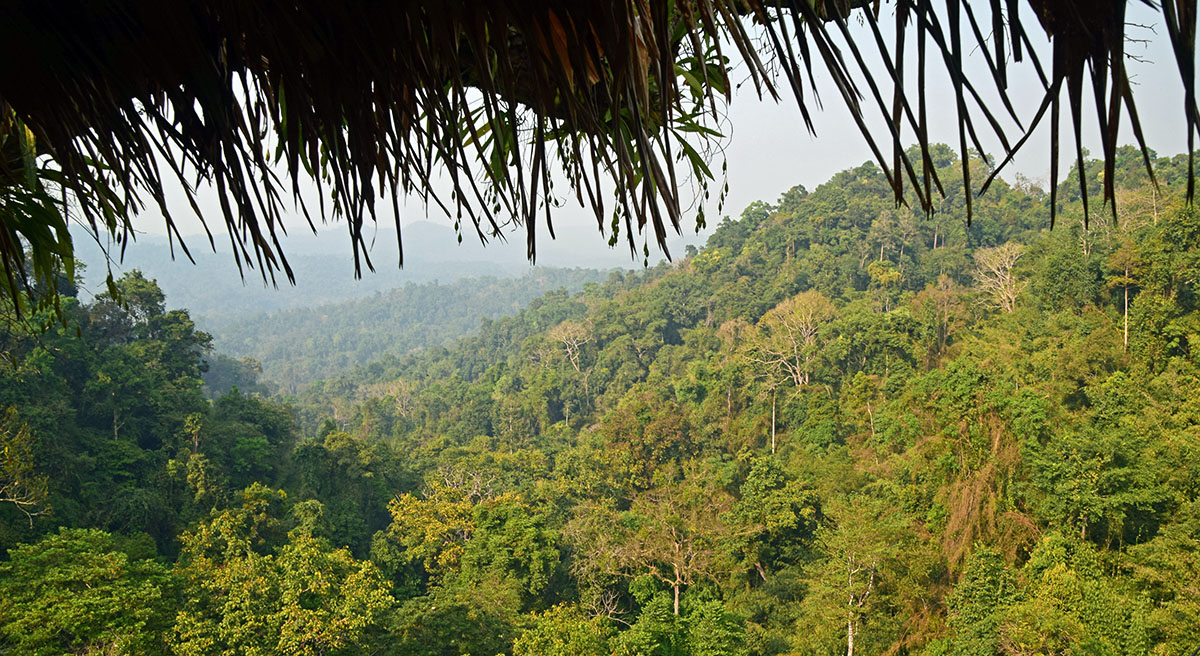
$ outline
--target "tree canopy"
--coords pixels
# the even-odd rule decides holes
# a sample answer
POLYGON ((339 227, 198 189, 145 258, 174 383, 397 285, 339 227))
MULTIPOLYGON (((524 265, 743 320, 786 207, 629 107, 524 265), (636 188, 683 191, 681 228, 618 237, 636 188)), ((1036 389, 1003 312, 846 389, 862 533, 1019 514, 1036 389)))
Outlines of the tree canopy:
MULTIPOLYGON (((754 203, 679 262, 611 276, 576 293, 554 292, 454 343, 382 358, 279 399, 236 388, 209 402, 200 389, 212 341, 145 276, 132 272, 117 282, 125 304, 105 296, 82 302, 63 288, 62 323, 40 327, 0 311, 0 483, 30 481, 27 506, 0 499, 0 653, 535 655, 574 654, 751 656, 885 654, 980 656, 1077 653, 1152 656, 1192 653, 1200 617, 1200 361, 1200 212, 1184 203, 1187 157, 1155 159, 1163 189, 1148 184, 1134 147, 1118 151, 1122 222, 1084 227, 1081 199, 1071 198, 1053 232, 1043 223, 1047 192, 1004 185, 978 201, 976 221, 966 225, 958 161, 948 155, 939 171, 951 194, 934 220, 916 222, 916 210, 894 208, 888 180, 871 164, 844 171, 811 191, 796 188, 774 203, 754 203), (1012 303, 997 303, 995 249, 1019 252, 1005 267, 1012 303)), ((356 327, 306 328, 330 348, 356 327)), ((1090 161, 1084 177, 1098 189, 1103 165, 1090 161)))

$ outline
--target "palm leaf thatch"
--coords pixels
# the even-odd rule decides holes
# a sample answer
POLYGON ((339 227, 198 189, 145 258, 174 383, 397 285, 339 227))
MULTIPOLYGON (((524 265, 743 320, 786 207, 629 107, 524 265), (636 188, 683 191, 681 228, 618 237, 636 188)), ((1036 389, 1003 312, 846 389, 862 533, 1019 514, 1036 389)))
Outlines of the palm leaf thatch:
MULTIPOLYGON (((968 206, 972 195, 967 152, 982 149, 978 133, 990 130, 1005 148, 1004 160, 980 186, 985 189, 1049 112, 1052 133, 1051 194, 1057 185, 1060 100, 1064 86, 1079 158, 1085 82, 1090 82, 1107 166, 1103 200, 1113 206, 1112 172, 1119 122, 1126 115, 1139 142, 1143 138, 1124 62, 1126 0, 893 0, 621 0, 575 3, 547 0, 340 1, 128 0, 14 0, 0 26, 0 171, 0 253, 11 299, 72 267, 68 218, 87 225, 93 237, 128 242, 132 216, 150 207, 161 211, 173 240, 181 235, 165 189, 181 182, 193 211, 210 227, 214 218, 201 215, 194 190, 207 184, 216 189, 226 233, 241 266, 253 267, 267 280, 294 276, 281 248, 284 214, 297 208, 315 229, 315 220, 346 220, 357 270, 371 266, 363 226, 377 217, 377 201, 390 202, 397 218, 400 197, 414 193, 487 241, 512 224, 525 226, 530 259, 536 254, 534 225, 567 199, 589 208, 613 244, 622 230, 632 251, 650 235, 664 251, 669 228, 678 231, 689 201, 717 181, 706 159, 730 91, 731 62, 740 60, 760 95, 791 95, 811 131, 811 112, 820 104, 814 79, 817 70, 829 75, 901 202, 912 199, 928 212, 942 188, 929 158, 926 70, 942 69, 952 81, 968 206), (1036 69, 1046 94, 1026 126, 1007 94, 1008 67, 1019 64, 1036 69), (1021 7, 1030 8, 1053 45, 1051 62, 1039 62, 1021 7), (992 79, 971 81, 963 73, 964 54, 977 47, 985 53, 992 79), (306 177, 319 187, 315 208, 300 193, 306 177), (886 119, 886 135, 867 129, 872 115, 886 119), (872 52, 886 64, 884 76, 865 63, 872 52), (997 117, 984 96, 997 93, 1004 115, 997 117), (901 142, 914 136, 920 147, 911 159, 901 142), (870 39, 850 31, 853 19, 870 28, 870 39), (449 178, 450 194, 435 192, 437 177, 449 178), (905 60, 909 38, 916 38, 916 62, 905 60), (554 179, 568 181, 567 193, 553 191, 554 179), (1002 125, 1009 120, 1020 127, 1011 136, 1002 125)), ((1189 153, 1199 124, 1194 87, 1196 0, 1164 0, 1161 6, 1185 91, 1189 153)))

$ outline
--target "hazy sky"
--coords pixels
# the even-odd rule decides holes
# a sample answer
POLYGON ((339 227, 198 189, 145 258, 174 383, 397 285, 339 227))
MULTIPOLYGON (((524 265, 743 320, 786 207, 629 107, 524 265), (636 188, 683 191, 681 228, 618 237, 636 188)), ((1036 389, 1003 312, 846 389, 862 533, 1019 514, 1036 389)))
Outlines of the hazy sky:
MULTIPOLYGON (((824 75, 825 110, 813 116, 817 135, 809 136, 793 103, 760 102, 747 87, 730 108, 733 130, 728 150, 731 196, 728 208, 733 214, 753 200, 772 200, 797 182, 810 189, 829 178, 830 174, 872 159, 871 153, 836 93, 824 75)), ((1160 13, 1136 1, 1130 3, 1128 38, 1149 42, 1129 42, 1127 52, 1143 61, 1129 61, 1128 68, 1148 145, 1162 155, 1185 152, 1182 88, 1160 13)), ((932 140, 957 145, 958 135, 953 112, 954 96, 948 77, 929 66, 928 100, 932 140)), ((1048 117, 1002 176, 1011 179, 1016 171, 1035 181, 1049 182, 1049 123, 1048 117)), ((1042 98, 1041 86, 1027 60, 1010 68, 1009 94, 1022 120, 1030 120, 1042 98)), ((979 89, 992 88, 985 59, 980 52, 969 53, 965 71, 979 89)), ((1073 161, 1073 137, 1067 122, 1070 113, 1063 93, 1061 171, 1064 175, 1073 161)), ((1086 144, 1096 154, 1100 150, 1094 112, 1088 112, 1084 122, 1086 144)), ((992 155, 1002 156, 1004 152, 996 140, 989 140, 984 120, 977 122, 980 137, 992 155)), ((1042 32, 1031 15, 1023 18, 1032 38, 1042 32)), ((1121 141, 1126 144, 1135 141, 1123 116, 1121 141)), ((1000 119, 1007 115, 998 101, 992 112, 1000 119)), ((1041 54, 1042 66, 1049 66, 1048 47, 1041 54)), ((871 39, 868 28, 852 30, 867 39, 871 39)), ((886 128, 876 121, 879 135, 887 135, 886 128)), ((910 65, 916 61, 915 52, 908 55, 910 65)), ((890 140, 885 138, 880 146, 889 147, 890 140)), ((1085 106, 1091 96, 1085 89, 1085 106)), ((1045 41, 1034 38, 1035 46, 1045 41)))
MULTIPOLYGON (((813 113, 816 135, 809 135, 789 94, 779 103, 757 98, 750 83, 742 86, 728 109, 726 153, 730 191, 723 213, 736 217, 746 205, 755 200, 773 201, 797 183, 812 189, 836 172, 872 159, 870 151, 829 81, 816 70, 824 110, 813 113)), ((1130 62, 1129 68, 1148 144, 1162 156, 1186 151, 1179 73, 1170 54, 1169 43, 1158 12, 1131 1, 1128 36, 1148 43, 1129 42, 1128 51, 1143 61, 1130 62)), ((585 236, 597 251, 607 248, 590 213, 568 204, 554 213, 556 231, 575 236, 557 247, 545 236, 539 240, 539 251, 561 255, 562 249, 577 248, 585 236)), ((957 132, 953 116, 954 96, 947 78, 931 65, 927 87, 933 140, 957 145, 957 132)), ((1016 171, 1043 184, 1049 178, 1049 131, 1044 123, 1003 176, 1010 179, 1016 171)), ((1023 121, 1031 118, 1041 98, 1040 87, 1028 62, 1010 70, 1010 94, 1023 121)), ((967 73, 983 87, 989 87, 986 61, 976 50, 967 56, 967 73)), ((434 208, 428 214, 419 202, 408 202, 402 209, 403 224, 425 219, 446 222, 434 208)), ((1061 172, 1069 171, 1073 151, 1064 98, 1061 172)), ((161 221, 149 213, 136 221, 137 228, 151 234, 162 234, 161 221)), ((1099 151, 1094 119, 1090 113, 1084 122, 1091 151, 1099 151)), ((986 123, 980 119, 977 129, 991 155, 1003 154, 997 141, 986 139, 986 123)), ((619 245, 613 252, 613 264, 629 263, 628 250, 619 245)), ((350 255, 343 227, 329 227, 331 239, 341 240, 350 255)), ((871 41, 869 29, 856 25, 860 45, 871 41)), ((219 217, 216 203, 208 193, 203 203, 212 208, 211 216, 219 217)), ((200 232, 199 224, 193 220, 183 225, 184 233, 200 232)), ((1025 19, 1032 36, 1041 32, 1031 15, 1025 19)), ((709 233, 717 221, 716 206, 709 206, 709 233)), ((1123 142, 1132 142, 1127 120, 1123 120, 1123 142)), ((382 216, 384 226, 391 226, 390 211, 382 216)), ((744 71, 734 71, 735 83, 745 77, 744 71)), ((684 225, 685 234, 694 233, 694 224, 684 225)), ((1014 124, 1006 124, 1011 136, 1018 133, 1014 124)), ((880 75, 886 76, 881 64, 872 62, 880 75)), ((381 244, 376 247, 394 248, 394 244, 381 244)), ((1048 66, 1048 52, 1041 59, 1048 66)), ((300 230, 301 221, 290 224, 300 230)), ((884 12, 894 8, 884 4, 884 12)), ((915 53, 907 60, 915 63, 915 53)), ((886 127, 876 133, 886 135, 886 127)))

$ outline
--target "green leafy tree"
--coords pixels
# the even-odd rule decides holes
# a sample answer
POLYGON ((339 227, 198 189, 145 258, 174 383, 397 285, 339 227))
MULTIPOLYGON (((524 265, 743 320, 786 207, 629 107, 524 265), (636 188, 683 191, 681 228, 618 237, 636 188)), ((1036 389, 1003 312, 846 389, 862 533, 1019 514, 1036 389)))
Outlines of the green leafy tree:
POLYGON ((806 485, 788 475, 774 458, 763 457, 754 459, 740 491, 741 496, 728 515, 731 524, 735 556, 744 568, 765 583, 775 571, 783 567, 803 562, 820 519, 820 502, 817 494, 806 485))
POLYGON ((1200 579, 1200 504, 1193 501, 1180 508, 1176 522, 1166 527, 1150 541, 1130 548, 1128 566, 1135 587, 1149 602, 1145 618, 1153 640, 1161 653, 1185 652, 1194 648, 1195 636, 1192 627, 1200 626, 1200 591, 1195 583, 1200 579))
POLYGON ((521 633, 513 645, 513 656, 606 656, 611 653, 608 644, 614 632, 599 619, 585 617, 574 607, 558 605, 537 616, 532 626, 521 633))
POLYGON ((688 586, 714 577, 717 573, 720 537, 724 530, 723 514, 732 506, 728 494, 703 481, 700 472, 693 472, 682 481, 668 483, 643 492, 634 498, 628 511, 623 513, 595 504, 580 509, 566 533, 578 550, 574 564, 576 574, 586 579, 607 575, 631 578, 649 576, 667 586, 671 592, 671 610, 674 615, 679 616, 681 595, 688 586))
POLYGON ((174 585, 166 567, 150 560, 136 559, 121 550, 115 537, 96 529, 63 529, 35 543, 18 546, 10 551, 8 561, 0 564, 0 648, 6 646, 15 653, 34 655, 136 653, 163 653, 177 602, 174 585))
POLYGON ((963 291, 949 275, 940 274, 936 283, 919 292, 913 300, 914 315, 921 326, 926 345, 924 362, 927 368, 933 368, 946 353, 951 343, 966 326, 968 317, 963 291))
POLYGON ((1129 597, 1103 573, 1098 556, 1091 546, 1060 535, 1048 535, 1043 539, 1026 564, 1023 573, 1028 581, 1023 599, 1007 610, 998 632, 1000 651, 1014 654, 1064 654, 1073 653, 1138 654, 1147 653, 1148 639, 1144 606, 1129 597))
POLYGON ((467 543, 475 533, 476 525, 474 509, 478 504, 496 502, 492 490, 485 486, 477 489, 460 487, 435 481, 425 491, 421 498, 408 493, 396 496, 388 505, 394 522, 376 540, 388 540, 402 547, 402 557, 406 563, 419 566, 430 582, 438 582, 457 571, 467 543))
POLYGON ((397 608, 391 625, 387 642, 394 653, 418 656, 483 656, 509 653, 518 637, 518 622, 525 620, 512 611, 520 605, 514 590, 502 586, 479 588, 434 589, 429 594, 408 599, 397 608))
POLYGON ((981 546, 971 553, 967 560, 962 577, 955 587, 948 601, 948 625, 952 632, 948 652, 957 656, 992 656, 999 651, 999 628, 1009 608, 1020 599, 1017 578, 996 550, 981 546))
POLYGON ((1168 493, 1159 480, 1160 467, 1152 458, 1146 436, 1135 430, 1129 421, 1129 411, 1138 404, 1134 382, 1122 371, 1088 390, 1093 409, 1082 426, 1051 435, 1045 443, 1029 441, 1026 454, 1030 480, 1042 494, 1029 496, 1050 523, 1075 530, 1081 539, 1091 537, 1121 543, 1128 539, 1139 540, 1139 533, 1154 530, 1156 509, 1163 507, 1168 493))
POLYGON ((613 655, 618 656, 680 656, 684 653, 685 639, 678 614, 672 612, 672 601, 669 595, 660 593, 652 596, 643 606, 635 622, 613 640, 613 655))
POLYGON ((347 549, 333 549, 327 541, 312 532, 321 523, 319 503, 297 504, 299 524, 284 537, 279 535, 284 519, 278 516, 286 495, 260 486, 248 489, 243 495, 243 506, 218 513, 195 532, 185 535, 180 570, 186 601, 176 620, 170 647, 179 655, 219 653, 282 654, 301 656, 362 653, 371 637, 382 628, 384 615, 394 602, 380 573, 372 563, 355 560, 347 549))
POLYGON ((697 656, 742 656, 747 653, 743 619, 728 612, 722 602, 715 600, 709 600, 697 604, 689 610, 684 622, 686 630, 684 642, 687 654, 697 656))
POLYGON ((919 547, 903 514, 884 499, 861 496, 832 502, 826 506, 826 522, 817 533, 815 545, 819 555, 808 564, 806 575, 808 589, 797 629, 808 627, 796 635, 795 641, 802 649, 814 651, 842 651, 851 656, 858 650, 872 652, 883 648, 897 638, 896 618, 889 609, 906 606, 906 597, 921 592, 909 586, 913 578, 920 579, 925 573, 919 547))

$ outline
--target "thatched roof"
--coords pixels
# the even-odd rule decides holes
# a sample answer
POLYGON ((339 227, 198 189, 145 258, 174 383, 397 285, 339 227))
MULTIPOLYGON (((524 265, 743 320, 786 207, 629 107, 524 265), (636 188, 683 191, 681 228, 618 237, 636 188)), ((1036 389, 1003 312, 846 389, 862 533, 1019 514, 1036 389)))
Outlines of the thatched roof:
MULTIPOLYGON (((813 69, 827 70, 901 200, 911 196, 928 209, 941 188, 933 168, 905 156, 902 138, 928 146, 924 70, 935 67, 948 71, 956 92, 961 152, 980 147, 977 133, 992 130, 1011 155, 1048 111, 1053 125, 1052 182, 1057 182, 1057 118, 1064 85, 1078 145, 1083 102, 1097 104, 1105 160, 1111 167, 1122 113, 1142 135, 1124 67, 1125 0, 1026 0, 1053 41, 1053 61, 1039 62, 1017 10, 1021 0, 869 2, 862 0, 618 0, 607 2, 496 0, 286 2, 225 0, 13 0, 0 27, 0 190, 0 251, 12 292, 27 281, 29 256, 37 276, 71 257, 58 186, 72 193, 71 210, 86 218, 96 233, 128 237, 131 217, 147 204, 159 206, 173 231, 177 208, 166 208, 164 186, 174 180, 216 187, 226 229, 240 260, 272 278, 277 270, 292 275, 279 244, 283 215, 301 200, 299 180, 312 177, 321 186, 321 207, 299 207, 309 219, 345 219, 354 245, 355 266, 368 265, 361 228, 376 216, 376 202, 416 192, 486 240, 511 222, 527 226, 529 256, 535 256, 534 222, 552 220, 552 206, 564 197, 593 210, 600 229, 615 238, 650 234, 662 246, 670 227, 678 230, 690 193, 709 193, 705 152, 721 101, 729 98, 729 60, 741 60, 762 94, 791 96, 807 121, 814 104, 813 69), (1025 124, 1007 98, 1007 66, 1035 66, 1046 90, 1045 100, 1025 124), (960 74, 964 54, 978 45, 986 54, 1002 110, 982 102, 983 85, 960 74), (878 80, 863 63, 865 51, 882 52, 890 79, 878 80), (431 178, 447 170, 455 191, 447 197, 432 193, 431 178), (870 134, 865 118, 873 112, 887 118, 891 134, 870 134), (857 44, 847 21, 863 20, 875 38, 857 44), (1007 135, 994 111, 1010 114, 1026 133, 1007 135), (553 193, 551 172, 563 171, 572 188, 553 193), (917 61, 904 61, 905 39, 917 40, 917 61), (1089 79, 1093 100, 1082 99, 1089 79)), ((1162 7, 1186 92, 1189 153, 1197 126, 1193 82, 1196 0, 1165 0, 1162 7)))

